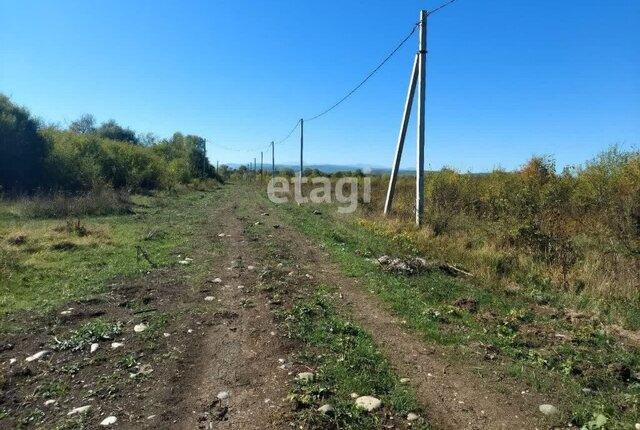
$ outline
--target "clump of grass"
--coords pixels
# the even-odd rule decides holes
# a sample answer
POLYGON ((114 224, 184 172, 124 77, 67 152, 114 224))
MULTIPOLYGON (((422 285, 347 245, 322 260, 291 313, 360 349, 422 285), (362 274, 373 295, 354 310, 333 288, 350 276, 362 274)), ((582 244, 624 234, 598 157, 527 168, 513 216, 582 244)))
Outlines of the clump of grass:
POLYGON ((77 351, 87 347, 93 343, 102 340, 110 339, 122 333, 123 322, 110 322, 100 319, 86 323, 78 329, 71 332, 67 338, 62 340, 57 339, 53 349, 60 350, 66 350, 77 351))
MULTIPOLYGON (((311 381, 296 381, 288 397, 298 408, 296 415, 299 423, 307 428, 328 428, 376 429, 387 423, 387 416, 395 416, 396 425, 401 425, 404 416, 409 412, 418 410, 417 403, 405 386, 401 385, 386 359, 376 347, 371 338, 360 328, 339 315, 327 290, 320 290, 311 300, 297 305, 286 315, 285 322, 288 336, 304 343, 308 347, 297 358, 315 370, 315 378, 311 381), (367 413, 357 409, 350 395, 354 392, 377 397, 382 400, 385 414, 367 413), (328 417, 314 410, 326 403, 331 404, 335 410, 334 416, 328 417)), ((426 428, 424 422, 415 422, 411 428, 426 428)))
POLYGON ((25 198, 17 202, 20 213, 24 216, 35 218, 49 218, 76 217, 94 215, 117 215, 131 213, 132 203, 130 197, 127 192, 104 189, 89 192, 85 194, 73 195, 69 195, 61 193, 52 195, 43 195, 25 198))

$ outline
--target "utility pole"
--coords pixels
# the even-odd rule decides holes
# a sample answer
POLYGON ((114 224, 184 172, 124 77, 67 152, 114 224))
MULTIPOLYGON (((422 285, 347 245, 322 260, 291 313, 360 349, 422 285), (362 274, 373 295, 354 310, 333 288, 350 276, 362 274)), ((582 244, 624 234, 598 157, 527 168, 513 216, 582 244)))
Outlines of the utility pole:
POLYGON ((205 172, 206 170, 206 139, 203 139, 203 156, 202 173, 202 177, 205 178, 206 176, 205 172))
POLYGON ((384 214, 387 216, 390 212, 393 200, 396 183, 407 130, 411 112, 416 84, 418 71, 418 60, 419 54, 416 54, 411 74, 409 86, 398 138, 396 151, 392 168, 388 190, 384 208, 384 214))
POLYGON ((303 172, 304 172, 303 157, 304 136, 304 119, 300 118, 300 130, 301 128, 300 137, 300 180, 302 180, 303 172))
POLYGON ((416 198, 416 225, 421 227, 424 209, 424 159, 425 137, 425 101, 426 79, 427 31, 427 10, 421 10, 420 14, 418 74, 418 122, 417 126, 418 130, 417 143, 416 198))
POLYGON ((425 137, 425 109, 427 34, 427 18, 429 13, 425 10, 421 10, 419 24, 419 48, 414 61, 398 139, 384 210, 384 214, 388 215, 391 209, 399 167, 412 106, 417 86, 418 95, 417 130, 416 184, 415 222, 418 227, 422 225, 424 209, 424 159, 425 137))
POLYGON ((254 167, 253 170, 255 174, 257 171, 257 164, 255 156, 254 158, 253 167, 254 167))
POLYGON ((261 151, 261 155, 260 158, 261 160, 260 175, 262 179, 263 173, 263 151, 261 151))
POLYGON ((271 144, 272 152, 272 179, 275 179, 275 166, 274 143, 272 140, 271 144))

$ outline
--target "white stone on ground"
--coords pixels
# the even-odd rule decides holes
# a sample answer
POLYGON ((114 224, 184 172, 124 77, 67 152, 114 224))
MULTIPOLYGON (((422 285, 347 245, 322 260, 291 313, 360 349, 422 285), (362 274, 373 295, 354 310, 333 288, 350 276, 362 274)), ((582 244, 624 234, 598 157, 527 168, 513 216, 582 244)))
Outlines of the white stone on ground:
POLYGON ((91 405, 86 405, 84 406, 78 407, 73 409, 66 414, 68 415, 72 415, 79 414, 83 413, 87 411, 91 408, 91 405))
POLYGON ((145 331, 148 327, 148 325, 143 323, 142 324, 138 324, 134 326, 134 332, 139 333, 145 331))
POLYGON ((230 394, 226 391, 220 391, 217 395, 216 397, 220 400, 224 400, 229 398, 230 396, 230 394))
POLYGON ((327 415, 333 414, 335 411, 332 405, 328 404, 326 404, 316 409, 320 412, 327 415))
POLYGON ((100 425, 103 426, 108 426, 113 424, 117 422, 117 417, 113 416, 110 416, 101 421, 100 425))
POLYGON ((540 412, 547 416, 549 416, 554 415, 559 413, 559 410, 554 406, 550 404, 543 404, 539 406, 539 408, 540 412))
POLYGON ((410 421, 415 421, 420 417, 417 414, 413 413, 409 413, 407 416, 407 420, 410 421))
POLYGON ((315 375, 313 373, 309 372, 302 372, 297 374, 296 379, 300 381, 310 382, 314 380, 315 375))
POLYGON ((163 335, 165 338, 170 337, 170 333, 165 333, 167 332, 163 333, 163 335))
POLYGON ((351 393, 350 396, 352 399, 356 399, 356 398, 360 397, 359 394, 358 394, 354 392, 355 393, 351 393))
POLYGON ((44 402, 45 407, 46 406, 49 406, 55 404, 56 402, 56 400, 51 399, 44 402))
POLYGON ((405 384, 411 381, 410 380, 409 378, 408 378, 400 378, 400 383, 405 384))
POLYGON ((206 301, 214 301, 215 299, 216 298, 212 296, 208 296, 203 299, 206 301))
POLYGON ((99 348, 99 344, 97 343, 92 343, 90 347, 90 352, 93 353, 99 348))
POLYGON ((51 353, 47 350, 42 350, 26 358, 25 361, 30 362, 38 360, 44 356, 51 353))
POLYGON ((362 396, 355 399, 356 407, 363 409, 370 412, 380 408, 381 404, 380 400, 374 397, 370 396, 362 396))
POLYGON ((222 283, 222 282, 221 278, 216 278, 210 282, 214 283, 222 283))
POLYGON ((111 345, 111 346, 112 349, 116 349, 121 347, 125 345, 122 343, 117 342, 113 342, 111 345))
POLYGON ((12 358, 9 360, 9 364, 11 365, 17 362, 17 359, 16 358, 12 358))

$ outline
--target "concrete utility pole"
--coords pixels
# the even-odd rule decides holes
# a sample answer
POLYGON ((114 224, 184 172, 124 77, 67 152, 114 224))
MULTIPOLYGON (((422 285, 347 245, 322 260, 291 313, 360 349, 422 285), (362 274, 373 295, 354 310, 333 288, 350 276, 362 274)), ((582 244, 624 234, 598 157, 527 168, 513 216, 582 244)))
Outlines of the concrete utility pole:
POLYGON ((261 165, 260 170, 260 175, 262 178, 263 172, 263 151, 261 151, 261 155, 260 158, 261 162, 260 167, 261 165))
POLYGON ((418 72, 418 54, 416 54, 412 70, 402 119, 398 138, 396 151, 392 168, 389 186, 384 208, 384 214, 388 215, 391 209, 399 168, 409 121, 413 102, 418 72))
POLYGON ((300 137, 300 179, 302 179, 303 174, 304 170, 303 163, 303 156, 304 136, 304 119, 300 118, 300 130, 301 128, 300 137))
POLYGON ((412 106, 417 85, 418 99, 416 177, 416 204, 415 221, 417 226, 421 226, 423 221, 424 205, 424 159, 425 137, 425 94, 426 88, 427 22, 428 12, 421 9, 419 25, 419 48, 415 58, 399 133, 396 152, 392 169, 384 210, 384 214, 388 215, 391 210, 400 162, 412 106))
POLYGON ((206 139, 203 139, 203 156, 202 173, 202 177, 205 178, 206 176, 206 139))
POLYGON ((271 144, 272 152, 272 178, 275 179, 275 162, 274 147, 274 143, 272 140, 271 144))
POLYGON ((418 70, 418 123, 417 150, 416 183, 416 225, 421 227, 424 209, 424 159, 425 137, 425 102, 426 80, 427 30, 427 11, 421 9, 420 15, 419 53, 418 70))
POLYGON ((253 168, 255 174, 256 172, 257 174, 257 162, 255 156, 254 158, 254 163, 253 161, 254 165, 253 163, 254 169, 253 168))

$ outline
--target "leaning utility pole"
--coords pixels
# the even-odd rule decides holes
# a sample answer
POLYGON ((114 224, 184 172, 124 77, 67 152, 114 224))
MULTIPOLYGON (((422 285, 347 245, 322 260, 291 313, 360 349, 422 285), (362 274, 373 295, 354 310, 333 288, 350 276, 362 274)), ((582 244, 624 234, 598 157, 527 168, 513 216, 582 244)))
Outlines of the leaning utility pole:
POLYGON ((421 9, 419 25, 419 48, 415 58, 398 138, 396 151, 390 179, 388 191, 383 214, 388 215, 391 209, 405 138, 416 88, 418 86, 417 148, 416 173, 416 211, 415 215, 416 225, 421 226, 424 209, 424 159, 425 137, 425 106, 427 38, 427 11, 421 9))

